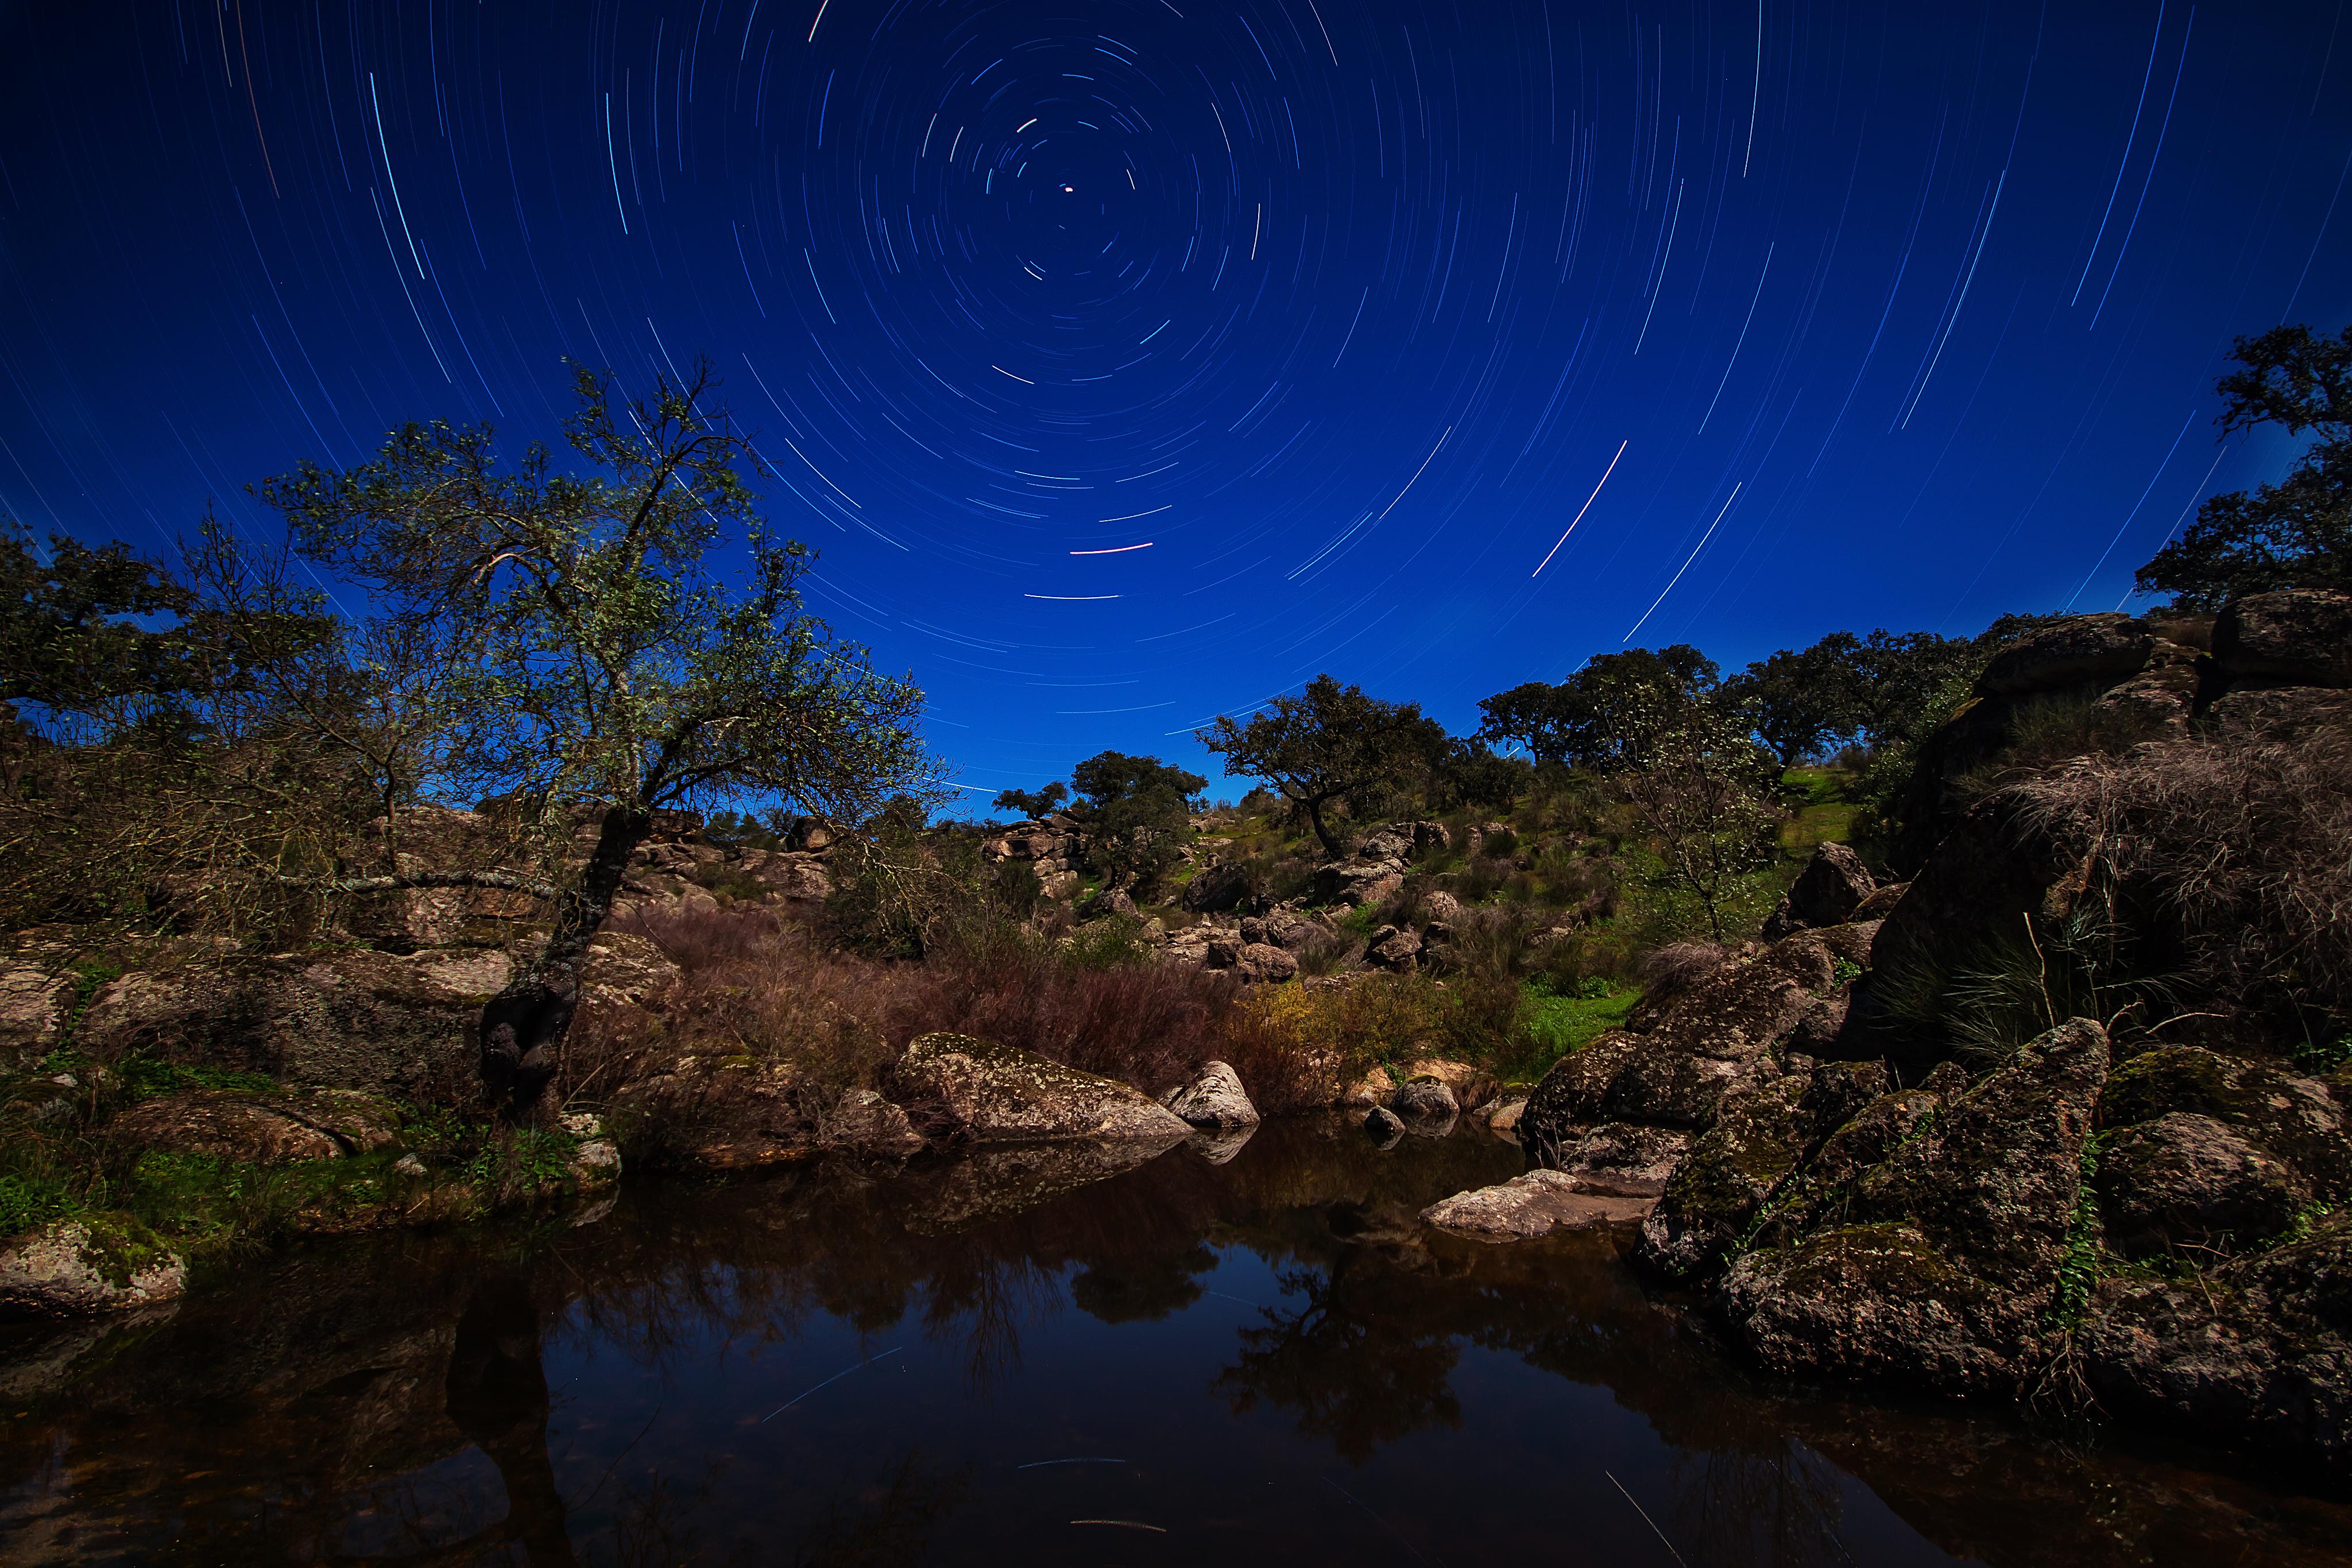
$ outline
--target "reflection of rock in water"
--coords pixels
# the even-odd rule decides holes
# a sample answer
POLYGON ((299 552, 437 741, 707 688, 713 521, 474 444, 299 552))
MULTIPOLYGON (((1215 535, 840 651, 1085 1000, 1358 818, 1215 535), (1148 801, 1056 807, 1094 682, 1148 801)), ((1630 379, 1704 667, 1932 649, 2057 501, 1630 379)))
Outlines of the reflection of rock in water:
POLYGON ((1077 1140, 1049 1144, 979 1148, 910 1177, 908 1228, 920 1232, 950 1231, 1033 1209, 1065 1195, 1146 1164, 1184 1138, 1182 1134, 1164 1140, 1102 1142, 1077 1140))
MULTIPOLYGON (((928 1459, 894 1434, 834 1490, 803 1491, 788 1519, 737 1469, 718 1485, 705 1432, 666 1414, 608 1474, 646 1413, 611 1430, 612 1388, 584 1380, 560 1396, 554 1456, 541 1348, 574 1347, 682 1381, 737 1375, 712 1347, 779 1343, 836 1324, 929 1343, 993 1391, 1008 1439, 1037 1435, 1000 1379, 1076 1320, 1089 1337, 1183 1315, 1115 1342, 1139 1355, 1207 1354, 1192 1385, 1214 1392, 1151 1411, 1189 1446, 1214 1448, 1236 1403, 1279 1415, 1261 1434, 1275 1448, 1305 1432, 1307 1464, 1379 1453, 1408 1434, 1465 1425, 1443 1445, 1507 1463, 1528 1430, 1483 1432, 1464 1365, 1476 1348, 1606 1395, 1676 1453, 1645 1482, 1618 1469, 1691 1563, 1834 1565, 1865 1553, 1839 1509, 1864 1486, 1945 1550, 2002 1568, 2066 1568, 2120 1562, 2336 1568, 2352 1511, 2101 1449, 2069 1450, 2000 1420, 1756 1390, 1618 1262, 1618 1238, 1580 1231, 1496 1249, 1422 1226, 1423 1207, 1515 1174, 1517 1152, 1480 1134, 1379 1152, 1349 1119, 1273 1122, 1227 1164, 1159 1157, 1073 1186, 1036 1166, 991 1197, 980 1169, 942 1166, 904 1181, 831 1169, 727 1186, 638 1184, 602 1226, 380 1238, 295 1255, 230 1291, 197 1292, 166 1321, 108 1325, 99 1342, 0 1340, 0 1364, 47 1343, 52 1353, 0 1427, 0 1554, 10 1563, 236 1561, 562 1562, 561 1484, 585 1562, 1002 1560, 1005 1543, 961 1533, 985 1498, 948 1435, 923 1432, 928 1459), (1291 1291, 1262 1310, 1208 1296, 1222 1256, 1261 1259, 1291 1291)), ((1558 1550, 1559 1512, 1473 1493, 1411 1500, 1512 1547, 1558 1550)), ((1596 1461, 1586 1435, 1555 1433, 1562 1467, 1596 1461)))
POLYGON ((1211 1165, 1222 1166, 1231 1163, 1256 1134, 1261 1124, 1255 1122, 1227 1129, 1202 1129, 1187 1139, 1185 1147, 1211 1165))

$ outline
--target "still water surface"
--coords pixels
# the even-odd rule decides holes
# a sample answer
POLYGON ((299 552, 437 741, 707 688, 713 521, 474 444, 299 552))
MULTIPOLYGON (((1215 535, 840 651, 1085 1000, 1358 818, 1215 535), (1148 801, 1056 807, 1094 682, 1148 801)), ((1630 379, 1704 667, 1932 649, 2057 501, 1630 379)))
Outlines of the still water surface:
POLYGON ((1349 1126, 1273 1124, 1222 1163, 1185 1147, 1103 1179, 1099 1156, 1021 1152, 884 1179, 830 1170, 720 1186, 636 1181, 601 1218, 456 1235, 393 1237, 318 1249, 204 1292, 148 1322, 0 1341, 0 1563, 1606 1563, 1617 1568, 1771 1564, 2339 1564, 2352 1557, 2352 1507, 2267 1472, 2137 1446, 2125 1434, 2039 1434, 2006 1416, 1796 1393, 1748 1379, 1707 1346, 1698 1320, 1631 1274, 1610 1237, 1496 1249, 1432 1235, 1413 1217, 1435 1197, 1517 1173, 1517 1151, 1474 1132, 1379 1152, 1349 1126))

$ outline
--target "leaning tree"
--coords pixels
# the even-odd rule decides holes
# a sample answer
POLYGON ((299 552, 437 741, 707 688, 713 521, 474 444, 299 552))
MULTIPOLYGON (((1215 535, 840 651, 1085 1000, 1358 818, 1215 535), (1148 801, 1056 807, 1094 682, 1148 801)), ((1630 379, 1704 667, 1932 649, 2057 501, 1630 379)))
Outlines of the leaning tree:
POLYGON ((379 875, 339 880, 342 893, 464 884, 522 889, 553 904, 544 946, 480 1015, 481 1073, 513 1114, 528 1109, 555 1071, 579 997, 581 966, 635 851, 661 810, 767 800, 841 823, 864 820, 891 793, 926 787, 929 771, 917 730, 922 695, 910 681, 875 673, 867 654, 803 611, 798 586, 814 553, 769 531, 744 476, 763 472, 749 439, 710 399, 717 384, 707 362, 681 380, 659 375, 646 396, 623 396, 608 375, 575 369, 579 407, 564 429, 586 472, 562 473, 547 446, 533 443, 511 466, 499 460, 488 425, 406 424, 370 461, 341 472, 309 464, 258 488, 288 521, 294 552, 347 584, 364 634, 353 645, 404 649, 404 670, 431 670, 438 687, 425 708, 443 718, 431 787, 493 795, 538 825, 550 850, 569 844, 583 815, 595 824, 585 864, 544 881, 489 868, 417 873, 394 861, 379 875))

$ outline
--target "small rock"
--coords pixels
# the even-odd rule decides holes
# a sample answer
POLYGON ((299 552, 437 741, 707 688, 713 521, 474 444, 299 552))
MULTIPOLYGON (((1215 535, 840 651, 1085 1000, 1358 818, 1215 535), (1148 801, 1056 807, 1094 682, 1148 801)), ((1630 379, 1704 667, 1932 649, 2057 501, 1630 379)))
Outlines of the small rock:
POLYGON ((1231 967, 1244 982, 1274 984, 1295 978, 1300 969, 1295 955, 1282 947, 1262 942, 1241 945, 1231 967))
POLYGON ((1523 1094, 1498 1101, 1487 1116, 1487 1125, 1490 1131, 1513 1142, 1517 1142, 1516 1128, 1528 1102, 1523 1094))
POLYGON ((1390 1109, 1406 1122, 1425 1122, 1449 1120, 1460 1114, 1461 1105, 1452 1088, 1436 1077, 1421 1077, 1411 1080, 1398 1089, 1390 1101, 1390 1109))
POLYGON ((1404 1124, 1393 1112, 1385 1107, 1375 1106, 1364 1119, 1363 1129, 1381 1148, 1391 1147, 1405 1134, 1404 1124))
POLYGON ((1367 952, 1371 960, 1389 969, 1401 970, 1413 968, 1423 952, 1423 941, 1412 931, 1383 926, 1384 936, 1377 936, 1367 952))
POLYGON ((856 1089, 847 1092, 823 1119, 818 1141, 828 1148, 874 1158, 901 1159, 923 1148, 925 1141, 915 1130, 905 1110, 870 1090, 856 1089))
POLYGON ((1596 1194, 1585 1191, 1574 1176, 1554 1170, 1536 1170, 1496 1186, 1459 1193, 1423 1211, 1421 1218, 1431 1225, 1491 1241, 1529 1239, 1559 1230, 1636 1222, 1647 1215, 1655 1200, 1596 1194))
POLYGON ((413 1152, 404 1155, 393 1164, 392 1169, 396 1174, 411 1179, 424 1178, 427 1174, 427 1168, 413 1152))
POLYGON ((1192 1127, 1227 1130, 1257 1124, 1261 1118, 1234 1068, 1220 1060, 1205 1063, 1192 1082, 1173 1088, 1161 1096, 1161 1103, 1192 1127))

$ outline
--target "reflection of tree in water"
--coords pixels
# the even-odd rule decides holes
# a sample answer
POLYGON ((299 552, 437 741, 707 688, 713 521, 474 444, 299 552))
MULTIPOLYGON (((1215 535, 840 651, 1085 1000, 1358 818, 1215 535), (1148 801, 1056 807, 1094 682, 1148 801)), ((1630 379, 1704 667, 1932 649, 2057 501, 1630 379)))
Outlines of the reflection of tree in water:
MULTIPOLYGON (((1844 1568, 1840 1467, 1955 1553, 2016 1568, 2121 1560, 2337 1568, 2347 1513, 2107 1453, 2070 1456, 1998 1421, 1752 1389, 1648 1298, 1603 1238, 1503 1249, 1448 1241, 1415 1220, 1435 1191, 1493 1180, 1472 1141, 1427 1151, 1442 1168, 1381 1155, 1361 1137, 1272 1124, 1228 1167, 1179 1156, 1027 1209, 967 1209, 951 1230, 912 1176, 888 1185, 824 1174, 723 1187, 635 1186, 602 1226, 538 1229, 523 1248, 489 1249, 479 1233, 394 1236, 289 1257, 246 1290, 194 1295, 167 1321, 114 1330, 107 1350, 11 1406, 0 1430, 0 1484, 47 1512, 1 1514, 73 1532, 72 1552, 140 1562, 366 1561, 618 1564, 726 1561, 716 1545, 758 1524, 739 1472, 718 1487, 701 1470, 700 1445, 668 1417, 617 1459, 547 1451, 550 1389, 541 1360, 564 1343, 689 1382, 731 1372, 756 1419, 772 1389, 736 1364, 824 1325, 847 1324, 879 1352, 918 1322, 985 1382, 1018 1364, 1022 1333, 1065 1300, 1107 1323, 1158 1320, 1196 1301, 1223 1252, 1260 1258, 1289 1294, 1240 1334, 1213 1395, 1240 1411, 1266 1401, 1352 1462, 1420 1430, 1464 1423, 1450 1381, 1466 1347, 1503 1355, 1612 1397, 1681 1455, 1651 1511, 1693 1568, 1801 1563, 1844 1568)), ((819 1529, 793 1539, 751 1535, 748 1560, 828 1565, 919 1559, 964 1498, 965 1482, 907 1458, 861 1492, 851 1483, 819 1529)), ((64 1561, 18 1531, 0 1556, 64 1561)))
POLYGON ((1296 1311, 1269 1307, 1266 1325, 1240 1330, 1241 1350, 1234 1364, 1219 1375, 1213 1385, 1230 1397, 1236 1414, 1252 1410, 1260 1399, 1297 1412, 1300 1432, 1328 1439, 1349 1463, 1363 1464, 1382 1446, 1426 1427, 1458 1427, 1462 1412, 1448 1382, 1459 1353, 1451 1336, 1417 1328, 1398 1312, 1351 1297, 1350 1284, 1362 1274, 1349 1255, 1329 1267, 1282 1270, 1276 1276, 1286 1292, 1304 1295, 1306 1303, 1296 1311))
POLYGON ((923 1557, 939 1523, 962 1503, 970 1490, 971 1470, 926 1469, 919 1446, 850 1506, 836 1502, 796 1543, 792 1562, 798 1568, 877 1568, 918 1562, 923 1557))
POLYGON ((1082 1269, 1069 1281, 1073 1304, 1106 1324, 1163 1320, 1200 1301, 1204 1290, 1197 1277, 1215 1270, 1217 1258, 1206 1246, 1197 1245, 1128 1266, 1097 1265, 1082 1269))
POLYGON ((1670 1529, 1676 1542, 1694 1562, 1829 1567, 1853 1563, 1840 1535, 1843 1509, 1838 1471, 1808 1448, 1783 1435, 1774 1434, 1760 1443, 1748 1442, 1699 1450, 1676 1449, 1668 1473, 1674 1500, 1670 1529))

